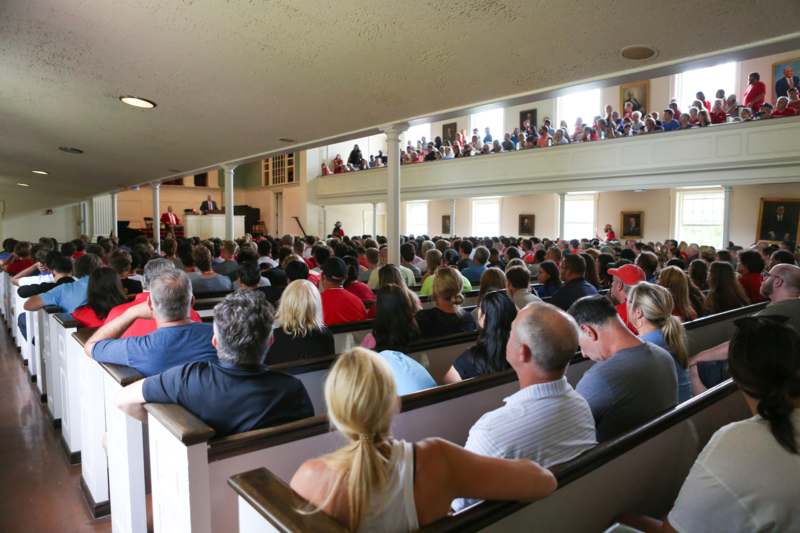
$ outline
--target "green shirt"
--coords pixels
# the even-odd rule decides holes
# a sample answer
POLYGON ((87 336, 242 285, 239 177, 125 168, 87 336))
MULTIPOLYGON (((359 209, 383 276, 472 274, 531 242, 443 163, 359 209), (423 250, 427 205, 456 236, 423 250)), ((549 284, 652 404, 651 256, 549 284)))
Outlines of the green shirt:
MULTIPOLYGON (((433 275, 429 275, 423 282, 421 288, 419 292, 419 296, 428 296, 432 294, 433 275)), ((468 292, 473 290, 472 283, 471 285, 470 281, 460 273, 463 284, 463 288, 462 292, 468 292)))

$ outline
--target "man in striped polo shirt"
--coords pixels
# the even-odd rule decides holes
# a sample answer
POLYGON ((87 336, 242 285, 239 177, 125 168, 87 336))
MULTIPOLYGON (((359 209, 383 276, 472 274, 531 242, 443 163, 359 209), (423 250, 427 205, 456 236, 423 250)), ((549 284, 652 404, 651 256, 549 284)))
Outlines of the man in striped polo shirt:
MULTIPOLYGON (((520 390, 504 400, 504 406, 483 415, 471 429, 465 446, 468 450, 484 455, 503 458, 527 458, 547 467, 570 460, 597 444, 594 420, 589 405, 566 380, 565 370, 578 349, 578 328, 574 319, 554 306, 543 303, 532 303, 522 309, 514 320, 506 351, 506 358, 519 378, 520 390)), ((472 504, 477 500, 457 499, 453 503, 453 510, 459 510, 472 504)))

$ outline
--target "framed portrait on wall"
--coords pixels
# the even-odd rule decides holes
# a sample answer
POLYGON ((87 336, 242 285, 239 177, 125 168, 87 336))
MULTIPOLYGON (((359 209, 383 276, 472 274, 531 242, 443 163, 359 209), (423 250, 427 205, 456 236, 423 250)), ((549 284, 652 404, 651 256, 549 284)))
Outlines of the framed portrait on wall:
POLYGON ((788 90, 788 80, 785 79, 784 73, 784 69, 788 67, 792 68, 792 74, 793 78, 798 76, 800 72, 800 57, 795 58, 789 58, 783 61, 774 63, 772 67, 772 73, 771 88, 775 91, 773 100, 778 98, 779 94, 786 96, 785 92, 788 90), (780 87, 776 86, 780 81, 780 87))
POLYGON ((619 111, 621 116, 624 111, 626 102, 632 102, 634 111, 640 111, 643 113, 649 109, 650 80, 643 80, 620 85, 620 104, 619 111))
POLYGON ((756 240, 762 240, 779 242, 784 241, 798 242, 800 238, 800 198, 760 198, 760 204, 756 240))
POLYGON ((451 215, 442 215, 441 232, 444 235, 451 235, 451 215))
POLYGON ((621 231, 621 239, 641 239, 643 236, 644 212, 640 211, 621 211, 621 221, 620 225, 621 231))
POLYGON ((518 224, 518 235, 534 235, 535 229, 535 214, 520 214, 518 224))
POLYGON ((521 111, 519 115, 519 127, 521 131, 526 131, 529 124, 534 129, 538 128, 537 119, 537 108, 521 111))
POLYGON ((457 125, 456 121, 451 123, 443 124, 442 131, 442 141, 448 141, 453 142, 456 140, 457 130, 457 125))

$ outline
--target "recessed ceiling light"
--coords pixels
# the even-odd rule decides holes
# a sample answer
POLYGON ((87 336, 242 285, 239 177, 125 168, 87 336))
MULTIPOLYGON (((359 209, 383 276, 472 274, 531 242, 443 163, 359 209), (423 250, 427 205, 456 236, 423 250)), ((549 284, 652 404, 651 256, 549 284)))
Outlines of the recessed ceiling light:
POLYGON ((32 173, 37 174, 44 175, 48 175, 48 172, 43 170, 33 170, 32 173))
POLYGON ((83 154, 84 152, 83 150, 73 147, 61 146, 57 149, 66 153, 73 154, 83 154))
POLYGON ((289 138, 279 138, 280 141, 287 143, 295 143, 296 141, 296 140, 289 138))
POLYGON ((30 187, 30 185, 26 183, 18 182, 17 185, 21 187, 30 187))
POLYGON ((144 109, 151 109, 156 107, 157 105, 155 102, 142 98, 134 96, 120 96, 119 100, 124 103, 131 106, 144 109))
POLYGON ((657 55, 657 51, 652 47, 644 45, 633 45, 623 48, 620 52, 623 58, 639 61, 649 59, 654 57, 657 55))

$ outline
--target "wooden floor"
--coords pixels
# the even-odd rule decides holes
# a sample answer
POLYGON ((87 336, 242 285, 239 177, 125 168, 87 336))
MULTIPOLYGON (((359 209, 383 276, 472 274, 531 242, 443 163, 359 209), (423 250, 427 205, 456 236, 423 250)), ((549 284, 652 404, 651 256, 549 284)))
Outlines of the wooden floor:
POLYGON ((92 520, 80 489, 80 466, 69 466, 60 443, 60 433, 52 426, 38 397, 38 392, 31 383, 18 351, 9 336, 6 324, 0 320, 0 410, 0 532, 15 533, 62 533, 111 532, 110 518, 92 520))

